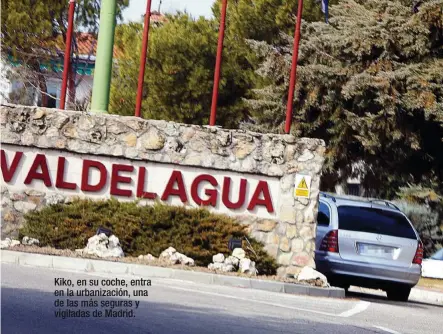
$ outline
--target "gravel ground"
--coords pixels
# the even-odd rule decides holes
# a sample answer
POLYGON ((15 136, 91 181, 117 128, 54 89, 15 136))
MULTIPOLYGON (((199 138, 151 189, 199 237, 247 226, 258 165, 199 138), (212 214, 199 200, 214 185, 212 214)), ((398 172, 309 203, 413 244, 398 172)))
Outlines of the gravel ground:
POLYGON ((195 266, 191 267, 183 265, 171 265, 165 261, 156 259, 151 261, 143 260, 136 257, 108 258, 101 258, 91 255, 84 255, 68 249, 61 250, 50 247, 43 247, 24 245, 17 245, 17 246, 6 248, 6 250, 50 255, 70 257, 94 259, 115 262, 120 262, 142 264, 153 266, 164 267, 201 272, 212 273, 229 276, 233 276, 251 278, 265 280, 271 280, 289 283, 309 285, 321 287, 321 283, 319 280, 307 282, 300 282, 293 278, 283 278, 275 276, 259 275, 251 277, 249 275, 236 272, 226 272, 210 270, 208 268, 195 266))

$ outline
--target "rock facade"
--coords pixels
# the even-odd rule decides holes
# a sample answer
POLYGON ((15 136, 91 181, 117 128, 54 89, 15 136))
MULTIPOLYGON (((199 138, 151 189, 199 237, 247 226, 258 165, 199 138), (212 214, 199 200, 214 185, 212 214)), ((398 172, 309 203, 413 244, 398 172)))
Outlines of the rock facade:
MULTIPOLYGON (((188 125, 158 120, 144 120, 140 118, 59 110, 25 106, 3 105, 0 108, 1 143, 5 144, 55 150, 75 153, 172 164, 176 166, 188 166, 263 176, 274 177, 279 180, 280 188, 276 219, 264 219, 252 216, 237 216, 240 223, 248 226, 249 234, 264 243, 268 253, 276 258, 281 267, 278 274, 283 275, 287 272, 293 273, 307 265, 314 267, 314 251, 320 178, 324 160, 325 144, 321 139, 297 138, 291 135, 263 134, 238 130, 223 129, 218 127, 188 125), (296 172, 312 176, 310 197, 306 199, 294 198, 294 185, 296 172)), ((2 233, 12 236, 17 235, 18 228, 23 224, 23 214, 33 210, 37 210, 46 205, 69 201, 71 197, 55 192, 37 192, 33 190, 11 191, 2 178, 2 233)))

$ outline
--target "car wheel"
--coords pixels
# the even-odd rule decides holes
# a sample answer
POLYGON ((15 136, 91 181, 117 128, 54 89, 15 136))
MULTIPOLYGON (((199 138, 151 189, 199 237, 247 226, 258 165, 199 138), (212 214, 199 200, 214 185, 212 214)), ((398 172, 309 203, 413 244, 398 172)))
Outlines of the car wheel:
POLYGON ((404 301, 404 302, 408 301, 409 296, 411 291, 411 287, 407 286, 403 286, 399 285, 400 286, 393 286, 391 287, 386 291, 388 299, 396 301, 404 301))
POLYGON ((346 294, 347 293, 349 288, 350 288, 350 285, 344 281, 342 281, 336 278, 330 278, 332 279, 328 279, 329 284, 333 287, 341 288, 345 290, 346 294))
POLYGON ((350 285, 345 283, 340 283, 335 285, 336 287, 344 289, 347 294, 350 287, 350 285))

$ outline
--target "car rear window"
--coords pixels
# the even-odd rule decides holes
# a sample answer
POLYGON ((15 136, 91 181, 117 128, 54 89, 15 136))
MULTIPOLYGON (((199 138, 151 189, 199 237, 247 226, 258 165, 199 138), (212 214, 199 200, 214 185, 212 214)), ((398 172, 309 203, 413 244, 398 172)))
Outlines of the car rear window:
POLYGON ((397 212, 368 207, 348 206, 339 206, 338 211, 339 229, 380 234, 412 239, 417 239, 415 233, 407 219, 401 214, 397 212))

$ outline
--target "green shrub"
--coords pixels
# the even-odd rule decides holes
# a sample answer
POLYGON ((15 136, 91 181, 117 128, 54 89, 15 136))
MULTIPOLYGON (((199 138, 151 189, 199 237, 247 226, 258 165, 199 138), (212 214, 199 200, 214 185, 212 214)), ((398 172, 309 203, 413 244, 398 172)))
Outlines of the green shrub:
MULTIPOLYGON (((50 246, 60 249, 73 249, 84 248, 89 238, 94 235, 100 226, 108 228, 119 238, 123 250, 127 255, 134 256, 150 253, 158 257, 162 251, 171 245, 180 252, 192 257, 197 265, 206 266, 212 261, 212 256, 218 253, 229 254, 228 241, 231 237, 240 238, 247 236, 244 226, 239 224, 232 218, 222 215, 214 214, 204 209, 193 209, 157 204, 153 206, 141 206, 134 202, 122 202, 112 199, 103 201, 77 200, 68 204, 58 204, 46 207, 40 211, 28 213, 25 217, 25 224, 18 235, 22 238, 25 234, 39 239, 42 246, 50 246)), ((256 261, 257 268, 260 274, 274 275, 278 266, 274 259, 265 252, 262 244, 251 237, 247 237, 256 253, 246 250, 251 260, 256 261)))
POLYGON ((399 194, 398 192, 399 199, 394 201, 399 207, 408 217, 412 221, 424 244, 425 256, 429 256, 430 255, 443 246, 443 200, 442 196, 432 189, 410 184, 409 187, 401 188, 399 194))

